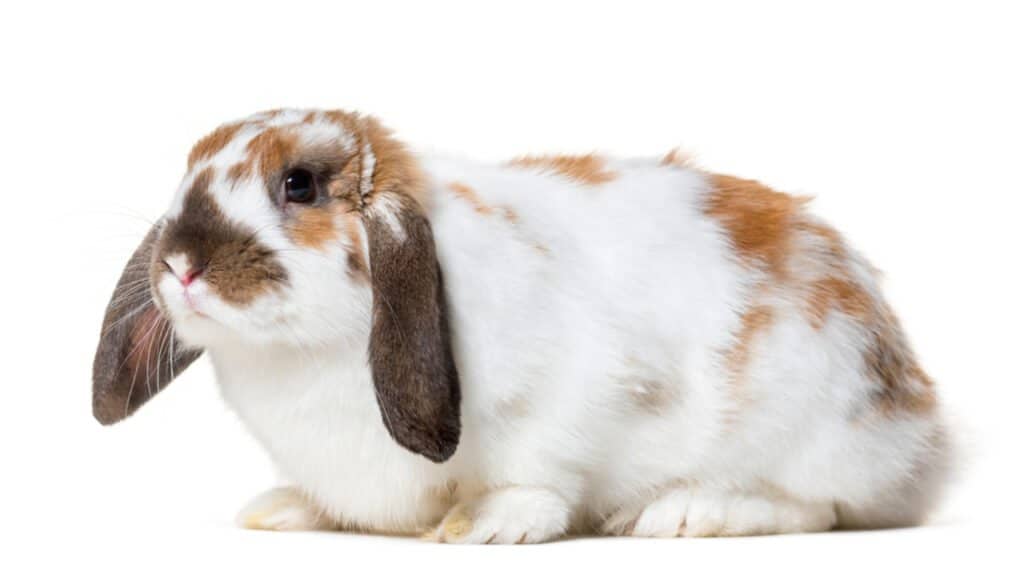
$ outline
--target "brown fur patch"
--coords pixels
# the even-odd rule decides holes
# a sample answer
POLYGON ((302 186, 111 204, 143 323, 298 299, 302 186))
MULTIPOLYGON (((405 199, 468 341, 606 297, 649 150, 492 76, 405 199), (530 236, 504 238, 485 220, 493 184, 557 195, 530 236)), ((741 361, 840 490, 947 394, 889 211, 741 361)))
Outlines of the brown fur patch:
POLYGON ((238 133, 246 124, 243 122, 237 122, 219 126, 214 131, 198 141, 193 147, 188 157, 188 167, 190 171, 196 163, 212 157, 222 150, 238 133))
POLYGON ((508 164, 515 167, 534 169, 544 172, 551 172, 562 176, 574 181, 589 185, 597 185, 609 182, 617 178, 617 173, 607 170, 604 159, 594 154, 586 155, 558 155, 524 156, 513 159, 508 164))
POLYGON ((807 200, 774 191, 756 181, 721 175, 711 175, 712 189, 706 197, 705 212, 720 223, 726 230, 735 248, 743 258, 763 264, 772 275, 778 278, 786 277, 785 263, 790 250, 794 220, 807 200))
POLYGON ((179 252, 187 254, 191 262, 198 263, 204 269, 203 277, 215 292, 228 302, 240 305, 246 305, 259 295, 287 281, 287 274, 270 249, 258 242, 251 230, 227 220, 216 203, 209 195, 208 188, 212 175, 209 167, 195 177, 191 189, 186 193, 181 216, 167 222, 156 248, 160 259, 179 252))

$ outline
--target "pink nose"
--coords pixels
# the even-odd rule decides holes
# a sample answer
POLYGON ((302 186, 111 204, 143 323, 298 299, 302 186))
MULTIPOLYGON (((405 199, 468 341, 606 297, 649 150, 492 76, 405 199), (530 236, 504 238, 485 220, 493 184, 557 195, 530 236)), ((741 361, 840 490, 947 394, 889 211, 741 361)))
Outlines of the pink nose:
POLYGON ((202 268, 190 268, 185 274, 179 277, 179 280, 183 286, 187 287, 198 277, 202 274, 203 270, 202 268))

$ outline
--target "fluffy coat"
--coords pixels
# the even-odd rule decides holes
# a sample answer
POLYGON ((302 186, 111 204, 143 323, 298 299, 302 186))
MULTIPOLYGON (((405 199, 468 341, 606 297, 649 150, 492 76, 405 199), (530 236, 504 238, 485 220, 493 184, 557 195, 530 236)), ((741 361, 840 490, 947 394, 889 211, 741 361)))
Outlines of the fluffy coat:
POLYGON ((875 270, 835 232, 808 212, 805 202, 750 181, 707 173, 671 154, 661 159, 531 156, 496 165, 410 153, 372 118, 339 112, 285 110, 263 113, 222 127, 195 146, 188 172, 168 212, 134 256, 110 305, 97 357, 95 411, 104 424, 119 420, 154 395, 203 350, 212 361, 223 397, 293 484, 256 498, 238 517, 244 526, 269 529, 342 528, 391 533, 420 533, 445 542, 515 543, 547 541, 572 531, 644 536, 739 535, 907 525, 920 522, 934 506, 950 463, 948 443, 933 384, 916 362, 896 318, 883 301, 875 270), (282 177, 299 167, 315 175, 320 196, 309 206, 281 200, 282 177))

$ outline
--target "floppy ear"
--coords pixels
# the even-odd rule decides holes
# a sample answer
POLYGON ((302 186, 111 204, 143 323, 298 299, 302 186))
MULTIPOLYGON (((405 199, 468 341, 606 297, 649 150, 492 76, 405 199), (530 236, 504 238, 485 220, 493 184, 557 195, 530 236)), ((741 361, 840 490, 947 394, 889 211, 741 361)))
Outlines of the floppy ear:
POLYGON ((150 269, 152 250, 159 231, 155 225, 134 253, 123 271, 105 314, 102 330, 93 365, 93 415, 103 425, 115 423, 127 417, 161 390, 201 354, 201 350, 187 349, 176 339, 170 325, 153 300, 150 288, 150 269))
POLYGON ((373 312, 369 356, 377 399, 384 423, 392 437, 402 446, 435 462, 443 462, 452 456, 458 444, 460 432, 460 387, 451 347, 444 291, 431 228, 422 208, 416 200, 404 194, 381 194, 364 212, 364 225, 367 232, 371 282, 373 293, 373 312))

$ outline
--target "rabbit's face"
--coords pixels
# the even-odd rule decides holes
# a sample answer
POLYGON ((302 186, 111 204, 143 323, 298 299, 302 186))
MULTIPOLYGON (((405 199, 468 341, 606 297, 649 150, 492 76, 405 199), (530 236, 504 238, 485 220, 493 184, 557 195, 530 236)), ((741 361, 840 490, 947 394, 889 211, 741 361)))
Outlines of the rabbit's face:
POLYGON ((460 393, 447 325, 446 303, 431 228, 424 210, 424 183, 414 158, 375 119, 342 112, 288 110, 263 113, 219 128, 197 144, 190 155, 188 171, 167 214, 148 234, 125 268, 107 311, 94 363, 94 415, 107 425, 124 418, 152 397, 201 354, 201 350, 231 344, 288 346, 294 354, 309 354, 308 348, 340 354, 358 349, 359 369, 369 365, 385 425, 398 443, 437 462, 450 458, 458 442, 460 393))
POLYGON ((360 217, 362 176, 373 170, 367 150, 361 150, 357 118, 346 115, 285 111, 258 115, 238 123, 225 125, 198 143, 189 158, 189 169, 165 218, 154 246, 150 272, 153 294, 186 345, 210 347, 231 339, 305 346, 368 332, 371 301, 365 235, 360 217))

